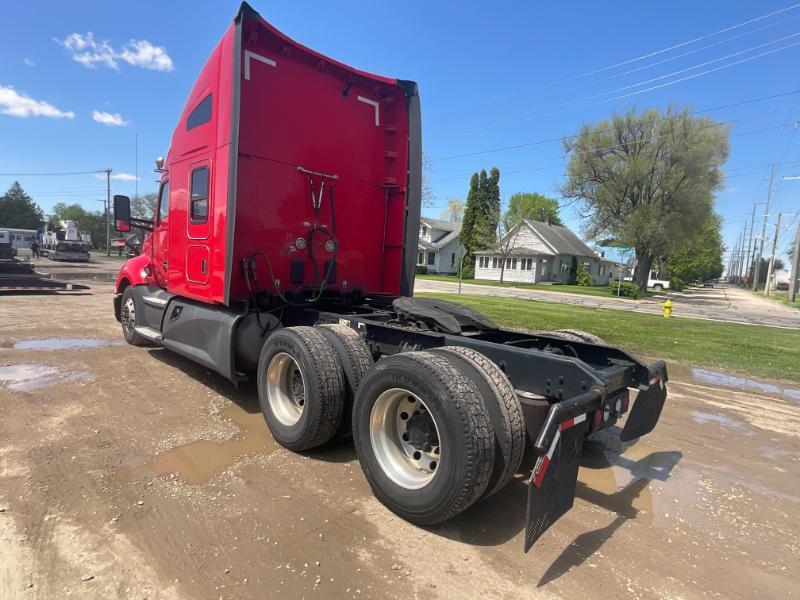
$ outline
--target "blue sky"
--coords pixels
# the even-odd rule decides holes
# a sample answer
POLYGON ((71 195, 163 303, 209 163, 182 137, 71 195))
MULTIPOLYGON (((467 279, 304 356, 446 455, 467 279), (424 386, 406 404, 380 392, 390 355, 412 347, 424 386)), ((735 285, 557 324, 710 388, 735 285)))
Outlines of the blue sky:
MULTIPOLYGON (((339 60, 378 74, 419 81, 423 108, 423 148, 431 160, 428 179, 437 199, 424 213, 438 217, 449 197, 465 198, 470 174, 481 168, 500 167, 503 200, 517 191, 533 191, 556 196, 565 165, 559 141, 539 142, 574 134, 582 123, 605 119, 615 111, 673 104, 700 110, 723 108, 706 113, 720 120, 734 120, 726 184, 717 195, 717 209, 723 217, 726 242, 732 247, 755 202, 765 200, 769 162, 777 163, 771 213, 800 211, 800 181, 782 181, 783 176, 800 175, 800 136, 794 123, 800 120, 800 84, 795 71, 800 57, 800 6, 775 1, 563 2, 474 3, 262 2, 252 1, 255 10, 291 37, 339 60)), ((112 181, 112 193, 155 191, 154 157, 166 153, 172 129, 197 72, 238 9, 238 2, 217 0, 204 2, 12 2, 0 9, 5 28, 0 41, 0 173, 73 172, 112 168, 119 178, 112 181), (134 136, 138 135, 139 181, 135 182, 134 136)), ((17 178, 46 212, 59 200, 99 210, 106 184, 92 174, 60 177, 0 176, 0 190, 17 178)), ((579 231, 581 222, 573 206, 562 209, 568 224, 579 231)), ((784 229, 780 249, 788 247, 792 234, 784 229)))

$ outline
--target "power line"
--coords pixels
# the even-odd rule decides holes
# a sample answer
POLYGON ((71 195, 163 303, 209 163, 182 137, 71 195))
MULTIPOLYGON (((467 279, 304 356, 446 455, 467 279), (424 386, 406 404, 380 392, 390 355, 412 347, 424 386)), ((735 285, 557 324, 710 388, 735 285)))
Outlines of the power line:
POLYGON ((0 173, 0 176, 15 177, 48 176, 64 176, 81 175, 101 173, 105 173, 105 170, 94 170, 92 171, 68 172, 50 172, 28 173, 0 173))
POLYGON ((785 8, 750 19, 698 37, 630 59, 610 65, 556 81, 511 93, 486 99, 474 101, 453 107, 449 107, 440 112, 457 110, 464 107, 506 98, 559 85, 604 72, 662 54, 745 26, 800 7, 800 4, 794 4, 785 8))
MULTIPOLYGON (((549 143, 558 142, 568 139, 578 137, 579 133, 570 135, 544 139, 512 145, 498 147, 490 149, 435 158, 431 158, 429 162, 434 162, 469 157, 502 151, 516 149, 549 143)), ((737 102, 701 110, 688 112, 689 115, 698 115, 736 107, 747 104, 769 100, 789 95, 800 93, 800 89, 797 89, 772 95, 753 98, 737 102)), ((676 118, 682 115, 672 115, 660 119, 656 122, 661 122, 676 118)), ((601 133, 613 131, 613 128, 607 128, 602 130, 598 130, 597 133, 601 133)))
MULTIPOLYGON (((681 78, 642 90, 603 100, 579 107, 572 107, 553 113, 548 113, 548 111, 622 92, 707 66, 737 56, 799 36, 800 31, 792 34, 711 60, 662 75, 607 91, 567 101, 512 115, 509 117, 526 117, 520 121, 506 122, 502 125, 510 125, 529 120, 537 116, 553 116, 579 108, 590 107, 617 99, 621 99, 650 91, 702 76, 777 52, 800 44, 799 42, 737 61, 687 77, 681 78)), ((484 128, 497 123, 496 121, 485 121, 477 126, 466 130, 461 127, 461 131, 470 131, 484 128)))

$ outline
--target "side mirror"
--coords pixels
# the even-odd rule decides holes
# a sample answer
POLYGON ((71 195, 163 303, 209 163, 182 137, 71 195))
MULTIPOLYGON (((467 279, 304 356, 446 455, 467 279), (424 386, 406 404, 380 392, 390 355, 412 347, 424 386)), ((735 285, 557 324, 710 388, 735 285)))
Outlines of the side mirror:
POLYGON ((160 156, 156 158, 155 163, 156 168, 155 171, 157 172, 161 172, 163 171, 164 163, 164 157, 160 156))
POLYGON ((127 232, 131 230, 130 203, 130 198, 123 195, 114 195, 114 215, 115 229, 119 232, 127 232))

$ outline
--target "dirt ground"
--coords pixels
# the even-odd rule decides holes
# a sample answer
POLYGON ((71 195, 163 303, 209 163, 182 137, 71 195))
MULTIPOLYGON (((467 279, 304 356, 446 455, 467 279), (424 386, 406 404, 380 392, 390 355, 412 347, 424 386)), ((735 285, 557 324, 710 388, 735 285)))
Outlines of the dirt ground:
POLYGON ((341 442, 298 456, 272 442, 259 411, 254 386, 236 389, 224 379, 167 351, 126 346, 111 310, 112 286, 96 279, 89 294, 62 296, 2 296, 0 304, 0 598, 508 598, 783 598, 800 596, 800 392, 792 386, 734 378, 700 369, 672 367, 669 398, 657 430, 636 444, 624 447, 608 438, 583 460, 574 509, 549 530, 527 555, 522 552, 526 489, 523 472, 509 488, 444 525, 423 529, 411 526, 383 508, 372 496, 348 442, 341 442))

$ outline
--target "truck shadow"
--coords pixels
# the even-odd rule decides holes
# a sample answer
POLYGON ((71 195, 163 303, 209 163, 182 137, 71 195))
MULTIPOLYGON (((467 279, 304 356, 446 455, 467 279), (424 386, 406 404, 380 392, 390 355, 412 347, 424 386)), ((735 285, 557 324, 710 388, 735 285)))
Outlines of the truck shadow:
MULTIPOLYGON (((673 468, 683 458, 680 451, 639 452, 642 458, 633 459, 622 455, 631 445, 621 444, 613 432, 597 441, 592 442, 582 458, 576 497, 617 514, 617 518, 607 527, 579 535, 561 554, 548 569, 539 585, 545 584, 585 561, 587 557, 601 547, 625 521, 637 518, 642 507, 649 505, 647 512, 652 516, 652 498, 649 491, 650 481, 668 479, 673 468), (627 482, 622 489, 618 489, 615 470, 621 480, 627 482)), ((531 472, 524 471, 502 491, 487 499, 479 502, 457 517, 443 524, 427 528, 431 532, 444 537, 472 545, 491 546, 503 544, 523 532, 525 526, 528 486, 525 481, 531 472)), ((535 462, 534 454, 527 452, 522 464, 527 467, 535 462)))
MULTIPOLYGON (((170 367, 184 372, 213 391, 236 405, 249 414, 261 414, 256 381, 252 380, 242 383, 237 387, 221 375, 189 359, 163 348, 149 348, 149 355, 170 367)), ((351 437, 347 436, 332 440, 322 446, 299 453, 308 457, 327 462, 342 463, 352 462, 356 460, 356 456, 351 437)), ((270 435, 265 422, 264 431, 266 435, 270 435)))

